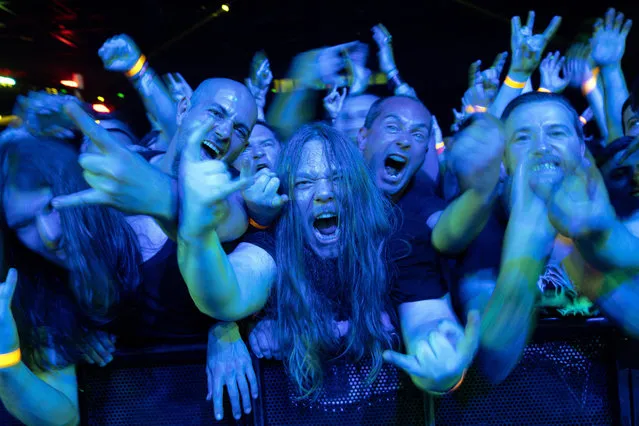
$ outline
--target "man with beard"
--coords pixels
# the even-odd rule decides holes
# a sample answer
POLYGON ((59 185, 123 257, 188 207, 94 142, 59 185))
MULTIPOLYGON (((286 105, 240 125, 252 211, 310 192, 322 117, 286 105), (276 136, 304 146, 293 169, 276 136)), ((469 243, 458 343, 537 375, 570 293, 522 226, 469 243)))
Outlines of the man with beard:
POLYGON ((410 356, 387 351, 384 356, 410 371, 416 384, 422 389, 430 391, 445 391, 456 385, 475 352, 477 318, 473 314, 465 333, 456 326, 456 320, 446 307, 438 274, 428 275, 434 288, 418 289, 415 285, 419 278, 403 279, 402 261, 415 262, 403 235, 391 235, 389 203, 383 198, 356 148, 339 132, 325 125, 316 124, 302 127, 287 144, 281 158, 280 175, 284 189, 294 201, 285 206, 274 236, 264 233, 252 234, 231 254, 211 263, 218 268, 208 276, 217 276, 221 282, 228 280, 241 289, 245 296, 264 295, 273 284, 276 290, 273 303, 276 314, 269 331, 273 346, 270 355, 285 354, 290 376, 303 396, 314 397, 320 392, 323 375, 323 364, 331 354, 344 350, 357 360, 368 354, 372 359, 373 367, 370 380, 380 371, 383 351, 391 348, 390 324, 382 318, 395 312, 389 304, 391 299, 400 311, 414 301, 414 295, 428 293, 435 296, 422 298, 434 303, 418 315, 400 316, 400 324, 410 356), (401 276, 391 274, 394 267, 401 276))
MULTIPOLYGON (((492 380, 503 380, 516 364, 534 327, 535 304, 538 294, 537 281, 549 261, 558 263, 565 259, 573 244, 558 235, 572 239, 580 254, 597 265, 607 261, 622 269, 632 267, 632 260, 610 244, 612 234, 624 250, 630 250, 634 243, 626 228, 619 226, 601 183, 595 193, 585 190, 593 179, 587 171, 593 169, 584 143, 582 127, 575 111, 565 99, 557 94, 531 93, 516 98, 505 110, 503 116, 507 140, 504 161, 509 177, 504 196, 505 207, 509 212, 506 230, 499 221, 492 221, 468 250, 462 263, 469 263, 474 266, 467 269, 462 265, 466 278, 459 284, 468 288, 460 290, 474 294, 472 308, 483 308, 481 364, 492 380), (478 249, 490 250, 488 242, 500 233, 504 235, 503 250, 492 250, 492 256, 480 255, 478 249), (475 262, 472 256, 482 256, 482 261, 475 262), (492 292, 491 281, 497 283, 492 292), (497 277, 495 264, 500 265, 497 277)), ((569 275, 578 287, 583 284, 574 272, 569 275)))

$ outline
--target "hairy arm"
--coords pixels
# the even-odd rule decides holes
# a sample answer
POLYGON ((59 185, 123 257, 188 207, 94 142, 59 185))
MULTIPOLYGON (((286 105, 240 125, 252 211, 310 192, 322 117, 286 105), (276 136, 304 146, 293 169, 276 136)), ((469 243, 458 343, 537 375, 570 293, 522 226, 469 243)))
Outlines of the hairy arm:
POLYGON ((266 302, 276 276, 276 267, 274 259, 264 250, 252 244, 242 242, 232 253, 227 256, 216 233, 212 232, 204 238, 196 238, 180 235, 178 239, 178 260, 180 269, 194 302, 200 311, 214 318, 226 321, 236 321, 260 310, 266 302))

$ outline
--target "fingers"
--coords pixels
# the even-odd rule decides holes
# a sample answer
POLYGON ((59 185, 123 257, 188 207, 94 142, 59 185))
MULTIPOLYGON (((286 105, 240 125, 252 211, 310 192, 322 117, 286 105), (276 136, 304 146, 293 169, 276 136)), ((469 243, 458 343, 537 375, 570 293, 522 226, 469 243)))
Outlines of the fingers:
POLYGON ((554 37, 561 23, 562 18, 558 16, 554 16, 556 17, 553 17, 550 23, 546 29, 543 34, 543 36, 547 43, 554 37))
POLYGON ((464 335, 460 342, 458 343, 457 348, 458 353, 464 358, 466 365, 470 363, 478 350, 480 339, 480 320, 478 311, 475 310, 468 313, 467 322, 464 335))
POLYGON ((259 396, 259 388, 258 383, 253 367, 252 362, 245 367, 246 377, 248 381, 250 388, 251 395, 253 399, 257 399, 259 396))
POLYGON ((215 416, 218 421, 222 420, 224 416, 223 401, 223 386, 224 386, 220 372, 215 371, 212 375, 213 375, 213 403, 215 416))
POLYGON ((240 400, 240 396, 239 394, 237 380, 235 376, 226 379, 226 386, 234 418, 239 419, 242 413, 241 409, 240 400))
POLYGON ((269 343, 269 340, 264 332, 260 331, 261 332, 256 333, 256 337, 258 345, 260 348, 264 358, 268 359, 272 359, 271 346, 269 343))
POLYGON ((605 19, 605 28, 606 30, 610 30, 613 28, 615 15, 615 9, 611 8, 609 8, 606 12, 604 19, 605 19))
POLYGON ((87 113, 75 102, 71 102, 64 105, 63 110, 73 122, 96 146, 101 152, 110 152, 124 147, 114 138, 112 138, 108 131, 96 123, 94 119, 87 113))
POLYGON ((534 32, 533 30, 534 26, 535 16, 535 12, 533 11, 529 11, 527 20, 526 25, 532 35, 534 32))
POLYGON ((101 367, 104 367, 108 363, 112 361, 113 357, 110 350, 108 350, 95 336, 91 335, 87 337, 87 341, 89 346, 97 357, 96 359, 101 367))
POLYGON ((51 202, 54 209, 59 209, 92 205, 105 205, 110 203, 110 199, 108 195, 92 188, 72 194, 55 197, 51 202))
POLYGON ((477 60, 470 65, 468 75, 468 79, 469 87, 472 87, 480 82, 481 78, 481 74, 480 70, 481 60, 477 60))
POLYGON ((415 375, 419 375, 419 366, 415 356, 405 355, 394 351, 388 350, 383 352, 383 360, 405 371, 410 374, 415 375))
POLYGON ((271 202, 272 207, 277 208, 281 207, 289 201, 289 197, 286 195, 278 195, 273 199, 272 204, 271 202))
POLYGON ((224 199, 228 197, 232 194, 238 191, 241 191, 251 186, 254 181, 254 177, 245 178, 244 179, 240 178, 238 180, 232 181, 224 188, 220 189, 219 195, 218 199, 224 199))
POLYGON ((207 377, 207 393, 206 400, 208 401, 212 399, 213 391, 213 384, 212 375, 207 365, 205 369, 207 377))
POLYGON ((249 344, 253 352, 258 359, 260 359, 264 357, 264 356, 258 341, 255 330, 249 334, 249 344))
POLYGON ((498 79, 500 77, 506 62, 508 56, 508 52, 502 52, 496 56, 495 60, 492 66, 495 70, 498 79))
POLYGON ((10 268, 7 274, 5 281, 0 288, 0 293, 5 299, 10 301, 14 293, 17 284, 18 278, 18 274, 16 269, 10 268))
POLYGON ((239 372, 241 373, 236 376, 238 389, 241 397, 241 401, 243 410, 245 414, 249 414, 251 411, 251 403, 252 397, 249 391, 249 387, 244 372, 239 372))

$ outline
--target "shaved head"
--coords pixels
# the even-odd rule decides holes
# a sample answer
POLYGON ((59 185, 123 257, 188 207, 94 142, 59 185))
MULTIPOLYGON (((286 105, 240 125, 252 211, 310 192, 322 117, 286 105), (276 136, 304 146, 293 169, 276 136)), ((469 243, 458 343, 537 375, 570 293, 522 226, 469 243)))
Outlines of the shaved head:
POLYGON ((197 88, 190 99, 183 98, 178 105, 177 121, 178 129, 167 154, 170 170, 173 174, 177 174, 180 155, 187 141, 193 132, 205 125, 211 128, 202 141, 201 156, 203 160, 217 159, 231 164, 241 153, 248 143, 248 139, 257 119, 257 108, 254 98, 248 88, 243 84, 233 80, 221 78, 214 78, 203 81, 197 88))

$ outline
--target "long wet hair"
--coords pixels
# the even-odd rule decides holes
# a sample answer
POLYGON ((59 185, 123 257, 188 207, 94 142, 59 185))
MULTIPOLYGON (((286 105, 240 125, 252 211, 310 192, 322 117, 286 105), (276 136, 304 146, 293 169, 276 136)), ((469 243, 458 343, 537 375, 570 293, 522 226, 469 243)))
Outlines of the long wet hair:
POLYGON ((378 190, 360 153, 352 142, 335 129, 323 124, 311 124, 301 127, 284 146, 280 157, 279 172, 281 187, 292 198, 281 214, 276 233, 276 261, 278 268, 276 303, 278 336, 290 376, 304 398, 317 398, 322 387, 325 360, 340 350, 357 360, 365 356, 371 356, 372 368, 368 380, 372 382, 382 367, 382 351, 391 346, 391 335, 382 325, 381 316, 388 304, 388 278, 386 256, 387 246, 391 230, 391 205, 378 190), (304 213, 297 210, 294 192, 295 176, 300 164, 304 145, 310 141, 321 141, 329 164, 336 168, 341 177, 340 187, 335 190, 339 214, 340 246, 338 257, 333 260, 337 293, 344 294, 343 300, 346 306, 333 305, 325 289, 318 288, 318 275, 327 274, 309 262, 309 258, 321 263, 326 261, 314 255, 305 242, 303 226, 306 219, 304 213), (334 335, 333 323, 340 308, 347 313, 350 324, 344 347, 334 335))
MULTIPOLYGON (((83 336, 114 318, 127 292, 133 292, 139 283, 141 258, 136 236, 122 213, 110 208, 99 206, 60 209, 62 239, 67 260, 66 270, 53 264, 22 245, 13 230, 8 228, 4 211, 0 212, 0 230, 4 237, 4 262, 7 267, 16 267, 20 276, 12 304, 12 311, 17 324, 25 362, 31 367, 42 371, 78 362, 79 355, 77 348, 83 336), (43 354, 43 349, 53 349, 56 355, 54 362, 43 354)), ((53 196, 68 194, 87 189, 77 158, 77 153, 67 145, 55 141, 26 138, 18 141, 7 143, 0 148, 0 161, 3 171, 0 192, 4 198, 4 182, 9 175, 17 184, 24 183, 51 188, 53 196)), ((21 200, 8 200, 15 203, 21 200)))

